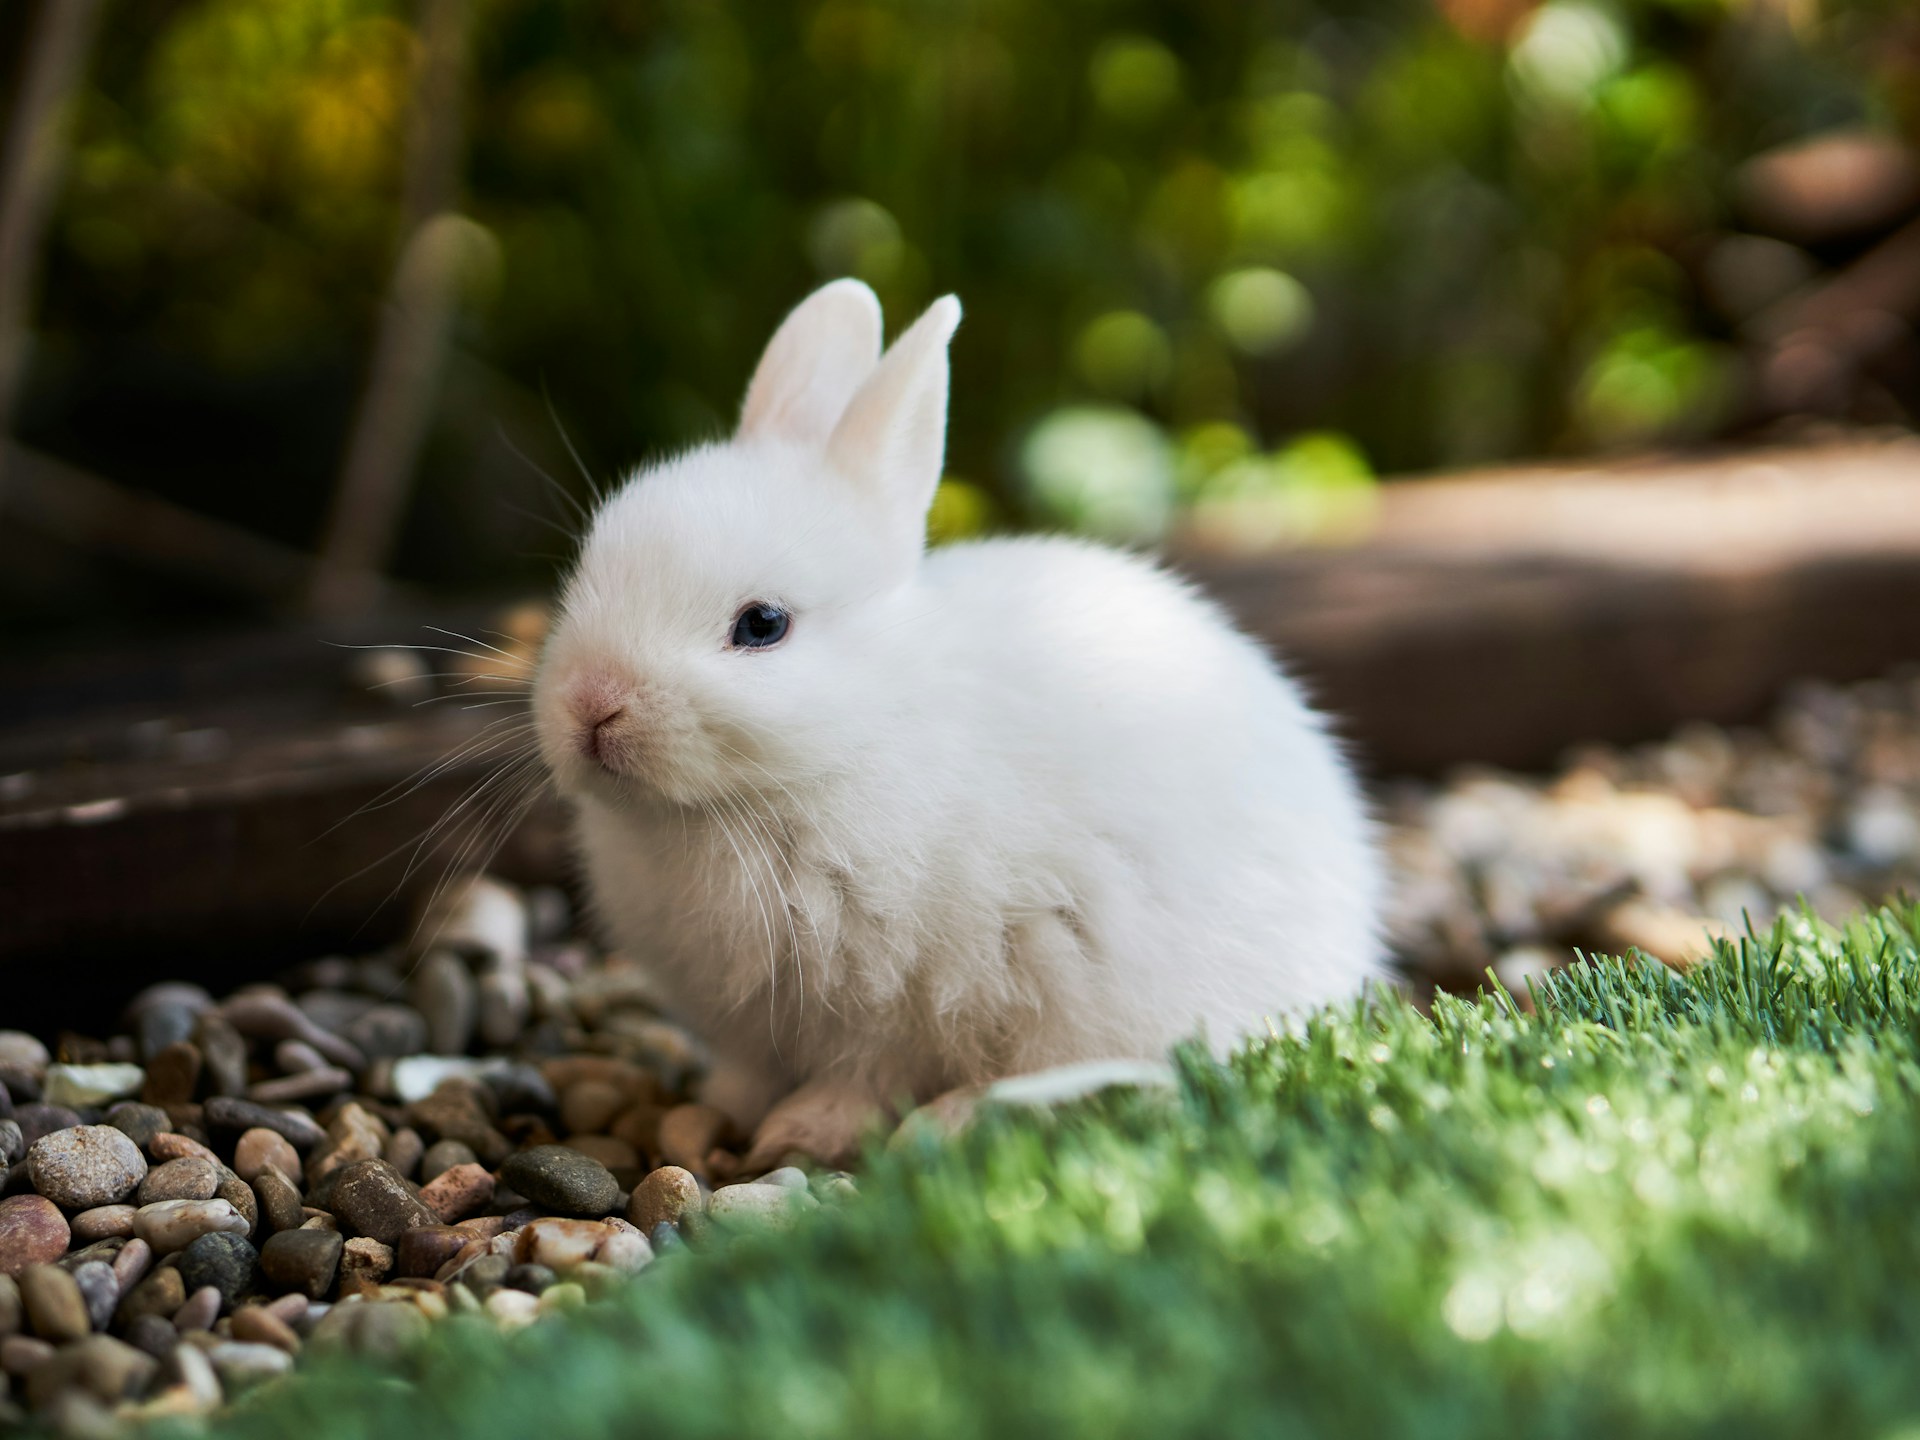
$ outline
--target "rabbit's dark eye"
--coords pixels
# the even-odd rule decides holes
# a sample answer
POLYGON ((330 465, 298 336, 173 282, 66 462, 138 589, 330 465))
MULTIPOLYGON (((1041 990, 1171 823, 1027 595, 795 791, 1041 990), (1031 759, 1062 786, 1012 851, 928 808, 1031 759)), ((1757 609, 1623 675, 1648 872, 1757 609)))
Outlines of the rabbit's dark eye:
POLYGON ((743 608, 736 619, 730 641, 734 648, 767 648, 778 644, 788 633, 792 621, 789 613, 773 605, 763 602, 752 602, 743 608))

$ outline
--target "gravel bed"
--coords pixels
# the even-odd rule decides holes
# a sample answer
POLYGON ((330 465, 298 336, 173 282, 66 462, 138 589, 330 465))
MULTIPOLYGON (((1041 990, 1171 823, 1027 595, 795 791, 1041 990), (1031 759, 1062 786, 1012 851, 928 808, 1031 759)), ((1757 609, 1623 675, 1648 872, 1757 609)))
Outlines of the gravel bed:
POLYGON ((1383 800, 1395 885, 1391 924, 1397 952, 1415 980, 1471 989, 1491 970, 1522 999, 1526 977, 1569 962, 1576 952, 1618 954, 1634 948, 1677 966, 1706 954, 1710 937, 1763 928, 1801 904, 1834 923, 1895 895, 1920 893, 1920 671, 1844 687, 1808 683, 1788 694, 1765 727, 1732 729, 1693 723, 1666 740, 1629 749, 1585 746, 1569 755, 1557 776, 1532 778, 1484 770, 1462 771, 1440 785, 1398 785, 1383 800))
POLYGON ((134 1000, 112 1037, 61 1034, 54 1049, 19 1031, 0 1032, 0 1427, 34 1412, 66 1433, 93 1434, 126 1420, 199 1414, 286 1372, 307 1352, 391 1353, 448 1315, 473 1314, 514 1329, 629 1280, 674 1247, 718 1244, 731 1233, 786 1229, 806 1210, 853 1192, 850 1178, 789 1167, 745 1178, 724 1117, 686 1098, 703 1060, 695 1040, 659 1016, 640 968, 570 938, 566 901, 558 891, 521 892, 484 876, 461 885, 418 929, 432 940, 421 954, 323 960, 218 1000, 191 983, 157 983, 134 1000))

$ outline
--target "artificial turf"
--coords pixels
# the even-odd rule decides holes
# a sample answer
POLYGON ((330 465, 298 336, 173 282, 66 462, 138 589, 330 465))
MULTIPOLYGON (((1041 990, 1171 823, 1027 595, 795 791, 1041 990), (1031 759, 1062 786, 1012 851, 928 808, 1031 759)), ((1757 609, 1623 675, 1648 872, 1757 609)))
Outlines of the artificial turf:
POLYGON ((244 1400, 214 1430, 230 1436, 384 1437, 1232 1435, 1899 1435, 1920 1420, 1920 907, 1863 917, 1841 934, 1794 916, 1682 976, 1650 962, 1595 960, 1554 976, 1530 998, 1437 999, 1430 1019, 1398 999, 1317 1020, 1302 1035, 1254 1043, 1225 1064, 1183 1053, 1175 1091, 1110 1093, 1055 1113, 993 1111, 959 1143, 925 1141, 869 1158, 856 1202, 821 1211, 798 1231, 663 1258, 617 1298, 505 1338, 478 1321, 448 1322, 424 1349, 389 1366, 321 1362, 244 1400))

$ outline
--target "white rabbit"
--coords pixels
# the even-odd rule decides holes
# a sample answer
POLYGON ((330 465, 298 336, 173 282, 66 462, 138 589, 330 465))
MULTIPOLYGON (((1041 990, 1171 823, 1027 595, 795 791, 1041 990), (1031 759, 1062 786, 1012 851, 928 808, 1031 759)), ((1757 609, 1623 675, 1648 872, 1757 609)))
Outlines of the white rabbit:
POLYGON ((737 433, 636 475, 594 518, 541 663, 534 704, 542 753, 568 799, 598 918, 615 942, 652 965, 676 1008, 714 1050, 707 1098, 756 1135, 750 1165, 796 1150, 839 1160, 886 1108, 958 1087, 1079 1059, 1162 1056, 1173 1042, 1202 1032, 1220 1048, 1280 1017, 1357 995, 1381 971, 1378 858, 1354 776, 1321 721, 1258 646, 1187 585, 1139 558, 1066 538, 1007 538, 922 552, 926 513, 942 471, 955 297, 941 298, 881 356, 881 310, 866 286, 843 279, 814 293, 780 326, 751 381, 737 433))

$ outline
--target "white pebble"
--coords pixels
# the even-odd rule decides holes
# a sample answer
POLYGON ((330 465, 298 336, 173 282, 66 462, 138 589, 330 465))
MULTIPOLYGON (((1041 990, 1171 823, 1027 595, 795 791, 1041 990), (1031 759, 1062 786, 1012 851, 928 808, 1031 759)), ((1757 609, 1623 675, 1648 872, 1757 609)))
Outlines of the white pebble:
POLYGON ((134 1215, 134 1233, 158 1254, 167 1254, 182 1249, 204 1234, 218 1232, 246 1235, 250 1227, 245 1217, 228 1201, 222 1199, 162 1201, 140 1207, 134 1215))
POLYGON ((145 1072, 141 1066, 128 1063, 54 1064, 47 1068, 43 1084, 46 1103, 75 1107, 96 1106, 137 1094, 145 1082, 145 1072))

